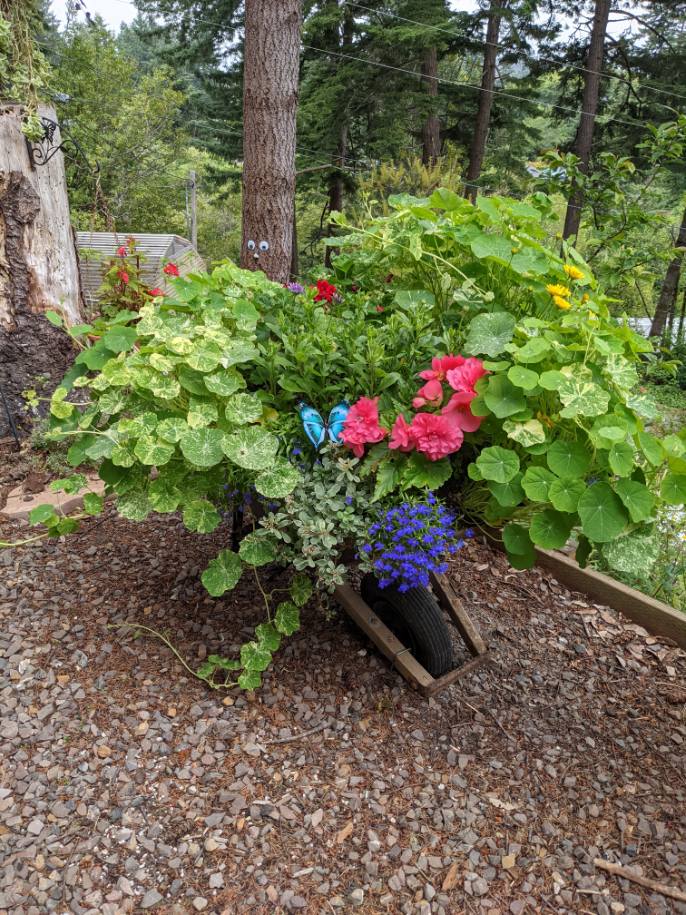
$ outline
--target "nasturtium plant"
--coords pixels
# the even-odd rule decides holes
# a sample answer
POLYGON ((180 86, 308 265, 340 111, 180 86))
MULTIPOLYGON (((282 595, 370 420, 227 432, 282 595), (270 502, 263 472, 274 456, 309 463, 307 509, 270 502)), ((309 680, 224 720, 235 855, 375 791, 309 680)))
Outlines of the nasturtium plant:
MULTIPOLYGON (((640 389, 637 369, 650 344, 609 313, 608 301, 581 256, 568 245, 548 244, 545 227, 552 203, 541 194, 526 202, 483 196, 474 204, 442 189, 427 198, 391 197, 390 213, 357 228, 336 217, 347 233, 336 236, 332 275, 309 288, 297 283, 284 287, 229 263, 175 282, 174 293, 72 334, 82 351, 52 399, 53 437, 69 441, 68 461, 76 468, 94 464, 120 516, 136 522, 156 513, 177 512, 187 528, 201 536, 220 531, 223 520, 243 506, 250 531, 235 552, 226 542, 201 575, 204 586, 217 599, 231 591, 245 574, 264 599, 266 617, 235 659, 210 655, 197 672, 210 686, 258 687, 275 651, 300 625, 300 612, 313 593, 332 592, 348 573, 345 558, 361 548, 376 520, 399 504, 411 508, 439 490, 467 521, 498 527, 513 567, 531 567, 538 549, 558 549, 575 542, 580 564, 597 560, 620 571, 654 559, 655 524, 662 507, 686 504, 686 432, 659 438, 651 424, 656 411, 640 389), (341 444, 312 445, 299 417, 302 403, 318 409, 325 418, 334 406, 350 406, 341 444), (273 605, 260 583, 261 569, 274 561, 294 568, 288 596, 273 605)), ((51 537, 69 533, 79 522, 42 506, 31 516, 51 537)), ((100 511, 104 500, 89 495, 84 514, 100 511)), ((82 487, 84 477, 59 482, 68 491, 82 487)))

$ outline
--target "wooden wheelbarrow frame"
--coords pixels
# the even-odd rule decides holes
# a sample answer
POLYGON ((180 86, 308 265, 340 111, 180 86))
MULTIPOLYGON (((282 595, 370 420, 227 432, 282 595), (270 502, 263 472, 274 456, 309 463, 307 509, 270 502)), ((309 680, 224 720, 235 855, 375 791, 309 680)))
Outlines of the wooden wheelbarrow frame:
POLYGON ((412 687, 427 697, 433 696, 483 664, 493 660, 493 654, 488 648, 478 628, 474 623, 448 579, 443 575, 431 574, 432 591, 442 609, 446 612, 470 651, 473 658, 436 679, 426 670, 374 612, 359 594, 348 583, 338 586, 333 595, 353 620, 365 633, 412 687))

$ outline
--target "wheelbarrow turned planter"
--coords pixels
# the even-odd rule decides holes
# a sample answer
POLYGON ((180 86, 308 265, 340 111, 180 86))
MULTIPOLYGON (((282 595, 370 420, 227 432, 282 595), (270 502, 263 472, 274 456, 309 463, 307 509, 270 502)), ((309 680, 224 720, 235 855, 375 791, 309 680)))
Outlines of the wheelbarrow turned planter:
MULTIPOLYGON (((440 607, 446 612, 473 656, 471 660, 435 678, 417 659, 409 646, 404 644, 391 630, 364 598, 349 585, 344 584, 337 587, 333 595, 353 620, 392 663, 411 686, 425 696, 432 696, 441 691, 485 662, 490 662, 493 656, 487 647, 477 627, 465 609, 459 597, 445 575, 431 575, 433 593, 440 607)), ((364 591, 369 595, 369 588, 364 591)))

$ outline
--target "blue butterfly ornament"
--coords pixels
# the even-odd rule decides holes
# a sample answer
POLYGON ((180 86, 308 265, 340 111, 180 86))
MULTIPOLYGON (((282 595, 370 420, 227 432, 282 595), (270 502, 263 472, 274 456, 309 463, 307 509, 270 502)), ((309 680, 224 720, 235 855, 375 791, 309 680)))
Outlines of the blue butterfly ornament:
POLYGON ((342 444, 342 435, 344 424, 350 409, 349 403, 343 401, 332 408, 327 423, 317 410, 301 401, 297 406, 305 434, 316 450, 322 446, 328 437, 333 444, 338 445, 342 444))

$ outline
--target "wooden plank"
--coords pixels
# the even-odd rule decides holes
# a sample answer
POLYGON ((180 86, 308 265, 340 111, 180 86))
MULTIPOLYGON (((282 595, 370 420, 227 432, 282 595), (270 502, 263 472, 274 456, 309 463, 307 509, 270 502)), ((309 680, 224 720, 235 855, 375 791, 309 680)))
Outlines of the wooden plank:
POLYGON ((494 662, 493 653, 487 650, 468 661, 439 678, 433 680, 433 683, 428 686, 420 688, 424 696, 432 696, 451 685, 483 664, 494 662))
POLYGON ((589 595, 595 602, 612 607, 642 626, 650 633, 671 639, 686 650, 686 614, 677 611, 669 606, 592 569, 581 569, 575 560, 561 553, 536 548, 538 565, 549 571, 561 582, 571 589, 589 595))
POLYGON ((361 628, 380 650, 393 664, 407 681, 421 692, 434 683, 434 679, 379 618, 356 591, 348 585, 344 584, 336 587, 334 595, 357 625, 361 628))
POLYGON ((481 655, 487 652, 487 647, 478 629, 465 609, 459 596, 446 576, 432 573, 431 580, 433 589, 440 606, 448 613, 470 651, 474 655, 481 655))

